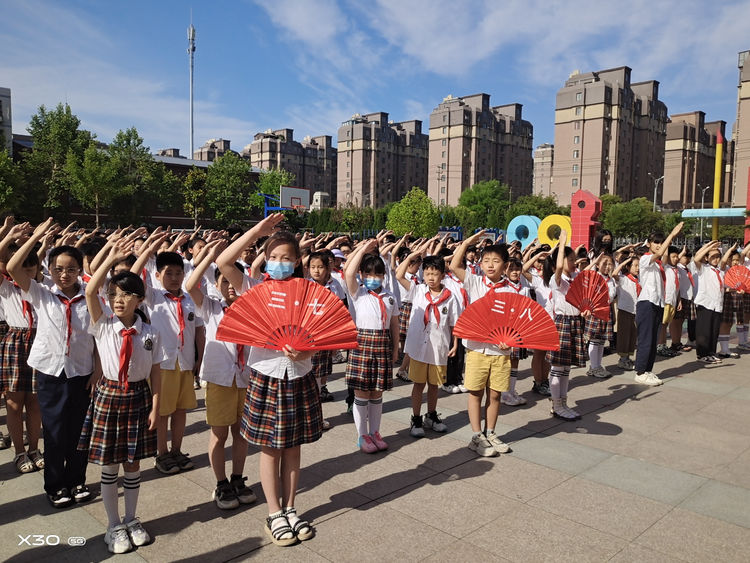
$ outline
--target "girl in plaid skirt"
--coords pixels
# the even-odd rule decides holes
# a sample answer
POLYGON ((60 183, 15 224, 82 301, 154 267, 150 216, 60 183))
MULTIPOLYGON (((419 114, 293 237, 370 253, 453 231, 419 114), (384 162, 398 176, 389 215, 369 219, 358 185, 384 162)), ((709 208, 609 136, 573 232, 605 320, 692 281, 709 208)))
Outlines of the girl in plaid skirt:
MULTIPOLYGON (((515 390, 517 380, 519 360, 528 358, 528 354, 527 349, 513 348, 511 352, 511 364, 509 390, 501 393, 501 402, 506 405, 511 406, 516 406, 523 405, 527 403, 526 399, 519 395, 515 390)), ((530 287, 523 282, 527 281, 521 276, 523 265, 521 261, 517 258, 513 258, 508 261, 506 271, 506 284, 500 290, 501 292, 516 293, 530 298, 530 287)))
POLYGON ((98 291, 104 285, 110 266, 130 253, 132 241, 121 241, 114 245, 107 259, 95 272, 86 289, 86 302, 91 320, 89 332, 94 336, 101 361, 103 376, 96 386, 94 397, 84 423, 78 449, 88 451, 88 461, 102 466, 101 481, 101 496, 109 520, 105 540, 111 553, 124 553, 149 542, 150 538, 136 515, 141 476, 139 460, 156 455, 156 428, 158 417, 160 381, 160 363, 165 359, 158 333, 146 321, 146 317, 138 308, 145 296, 145 287, 140 277, 132 272, 122 272, 112 277, 107 288, 108 303, 113 315, 104 315, 98 291), (123 484, 125 504, 125 519, 120 519, 117 482, 120 463, 124 473, 123 484))
POLYGON ((355 312, 356 325, 358 330, 358 348, 350 352, 346 373, 346 382, 349 387, 353 387, 355 395, 353 412, 358 438, 358 445, 363 452, 370 453, 387 449, 388 446, 379 433, 382 414, 382 393, 392 387, 392 363, 397 361, 399 345, 398 337, 399 321, 397 305, 394 296, 383 290, 382 286, 385 275, 385 265, 379 255, 370 253, 377 250, 377 239, 366 242, 350 256, 344 276, 355 312), (356 279, 358 271, 363 282, 361 287, 356 279))
MULTIPOLYGON (((315 532, 309 523, 298 516, 294 504, 300 471, 301 445, 319 440, 324 426, 318 388, 312 371, 311 358, 314 351, 298 351, 287 345, 282 351, 250 346, 247 362, 251 369, 241 426, 241 434, 249 443, 260 447, 260 479, 269 510, 265 529, 267 534, 276 545, 288 546, 313 537, 315 532)), ((267 279, 284 280, 302 276, 302 264, 299 243, 292 232, 276 232, 265 242, 266 271, 267 279)), ((259 237, 272 232, 285 217, 281 214, 272 214, 230 245, 217 259, 218 268, 230 281, 235 274, 234 263, 246 247, 259 237)))
MULTIPOLYGON (((584 320, 579 310, 566 301, 566 295, 574 276, 576 255, 573 249, 565 245, 567 234, 563 228, 560 234, 559 244, 545 261, 543 275, 544 282, 550 289, 551 295, 550 299, 555 322, 559 335, 560 351, 549 351, 546 356, 551 366, 550 372, 551 414, 555 417, 570 421, 580 419, 580 414, 567 406, 567 395, 571 365, 585 366, 587 356, 583 338, 584 320)), ((587 317, 591 314, 586 312, 583 316, 587 317)))
MULTIPOLYGON (((718 339, 720 350, 717 356, 724 359, 731 358, 739 358, 739 354, 735 352, 730 352, 729 347, 730 331, 736 320, 739 340, 739 327, 745 324, 744 297, 744 292, 740 292, 725 287, 725 291, 723 297, 723 307, 718 339)), ((730 255, 730 262, 725 269, 741 264, 741 256, 739 252, 735 251, 730 255)))
POLYGON ((614 267, 614 262, 611 256, 601 253, 594 262, 600 275, 604 277, 608 287, 610 306, 610 315, 607 321, 602 320, 591 315, 585 320, 584 339, 588 341, 588 352, 591 363, 587 375, 605 379, 611 375, 602 365, 605 341, 612 343, 614 339, 613 313, 611 304, 616 296, 616 285, 610 275, 614 267))
MULTIPOLYGON (((15 451, 14 463, 19 473, 30 473, 44 468, 44 459, 38 448, 38 444, 41 434, 41 414, 37 394, 37 382, 35 370, 28 365, 28 359, 35 333, 35 316, 32 307, 28 301, 22 299, 20 287, 6 274, 0 277, 0 298, 9 328, 0 341, 0 352, 2 359, 2 385, 6 395, 7 423, 9 432, 15 451), (26 424, 28 439, 28 452, 24 446, 23 427, 23 414, 26 410, 26 424)), ((13 241, 24 233, 25 226, 21 225, 11 228, 0 244, 0 253, 4 262, 18 250, 13 241)), ((39 273, 39 261, 36 252, 31 252, 24 260, 23 267, 29 277, 36 279, 39 273)))

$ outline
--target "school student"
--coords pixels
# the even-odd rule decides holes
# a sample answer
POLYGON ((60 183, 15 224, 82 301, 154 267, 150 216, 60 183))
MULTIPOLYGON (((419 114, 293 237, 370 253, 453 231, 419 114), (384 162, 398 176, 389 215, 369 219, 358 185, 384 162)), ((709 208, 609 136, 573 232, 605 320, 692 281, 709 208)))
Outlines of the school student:
POLYGON ((697 279, 697 290, 695 301, 697 318, 696 329, 696 353, 699 361, 708 364, 715 364, 722 363, 721 359, 716 356, 716 349, 719 333, 724 297, 723 269, 736 245, 729 249, 722 257, 719 241, 710 241, 697 251, 693 259, 693 274, 697 279))

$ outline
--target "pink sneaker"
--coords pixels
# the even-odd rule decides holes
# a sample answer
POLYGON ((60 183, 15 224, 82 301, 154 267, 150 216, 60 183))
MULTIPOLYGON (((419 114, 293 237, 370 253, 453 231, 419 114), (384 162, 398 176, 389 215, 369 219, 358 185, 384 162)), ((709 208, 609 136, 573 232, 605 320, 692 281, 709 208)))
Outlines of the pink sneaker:
POLYGON ((373 440, 370 435, 364 435, 359 437, 358 444, 359 448, 365 453, 374 453, 378 451, 378 447, 373 440))
POLYGON ((378 450, 388 450, 388 445, 382 438, 379 432, 376 432, 370 435, 371 440, 373 441, 378 450))

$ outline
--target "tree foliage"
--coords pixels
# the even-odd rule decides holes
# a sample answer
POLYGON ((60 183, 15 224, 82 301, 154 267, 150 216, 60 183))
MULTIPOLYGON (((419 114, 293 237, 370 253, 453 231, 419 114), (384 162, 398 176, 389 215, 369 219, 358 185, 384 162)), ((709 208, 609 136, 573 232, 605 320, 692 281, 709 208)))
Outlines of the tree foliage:
POLYGON ((386 228, 393 231, 398 237, 410 232, 419 237, 427 237, 435 235, 440 224, 440 217, 434 204, 424 191, 417 187, 413 187, 400 201, 395 203, 389 212, 386 223, 386 228))
POLYGON ((218 221, 226 224, 248 220, 254 206, 251 196, 253 192, 251 185, 251 167, 248 161, 242 159, 232 152, 228 152, 215 160, 212 165, 208 168, 206 176, 206 201, 213 217, 218 221))
POLYGON ((13 161, 6 150, 0 150, 0 211, 5 211, 13 209, 16 207, 20 199, 23 183, 23 177, 22 172, 19 168, 13 161))
POLYGON ((472 211, 474 222, 471 226, 471 230, 478 228, 506 228, 506 213, 510 205, 510 188, 496 180, 490 180, 477 183, 462 193, 459 199, 459 206, 465 207, 472 211))
POLYGON ((652 211, 652 202, 642 197, 623 203, 613 203, 609 208, 601 225, 617 237, 631 237, 642 238, 655 231, 663 229, 663 218, 661 214, 652 211))
POLYGON ((80 162, 73 150, 69 150, 65 168, 70 184, 70 192, 84 208, 93 209, 95 213, 95 223, 99 228, 101 210, 108 208, 119 194, 120 185, 116 179, 117 171, 108 153, 98 148, 96 143, 92 141, 84 152, 83 158, 80 162))
POLYGON ((557 202, 556 198, 552 196, 527 195, 520 197, 511 205, 506 214, 506 222, 505 227, 515 217, 521 215, 529 215, 538 217, 539 219, 543 219, 549 215, 561 213, 561 209, 557 202))
POLYGON ((186 214, 193 218, 195 227, 197 230, 199 217, 206 211, 207 199, 206 171, 193 166, 184 179, 182 184, 183 202, 183 208, 186 214))
POLYGON ((264 201, 260 193, 280 197, 280 186, 294 186, 297 177, 292 173, 284 169, 263 170, 256 181, 255 188, 258 193, 253 195, 253 205, 258 208, 262 209, 264 201))

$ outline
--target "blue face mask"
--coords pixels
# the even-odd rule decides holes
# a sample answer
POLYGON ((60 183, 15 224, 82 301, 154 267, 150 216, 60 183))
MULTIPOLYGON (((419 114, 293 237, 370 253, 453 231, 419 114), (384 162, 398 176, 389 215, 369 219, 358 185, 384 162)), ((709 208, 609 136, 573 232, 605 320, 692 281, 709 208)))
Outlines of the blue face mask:
POLYGON ((367 289, 371 291, 375 291, 381 287, 382 283, 380 279, 375 277, 365 277, 364 284, 367 289))
POLYGON ((266 272, 273 280, 283 280, 289 277, 294 273, 295 267, 295 262, 268 261, 266 264, 266 272))

